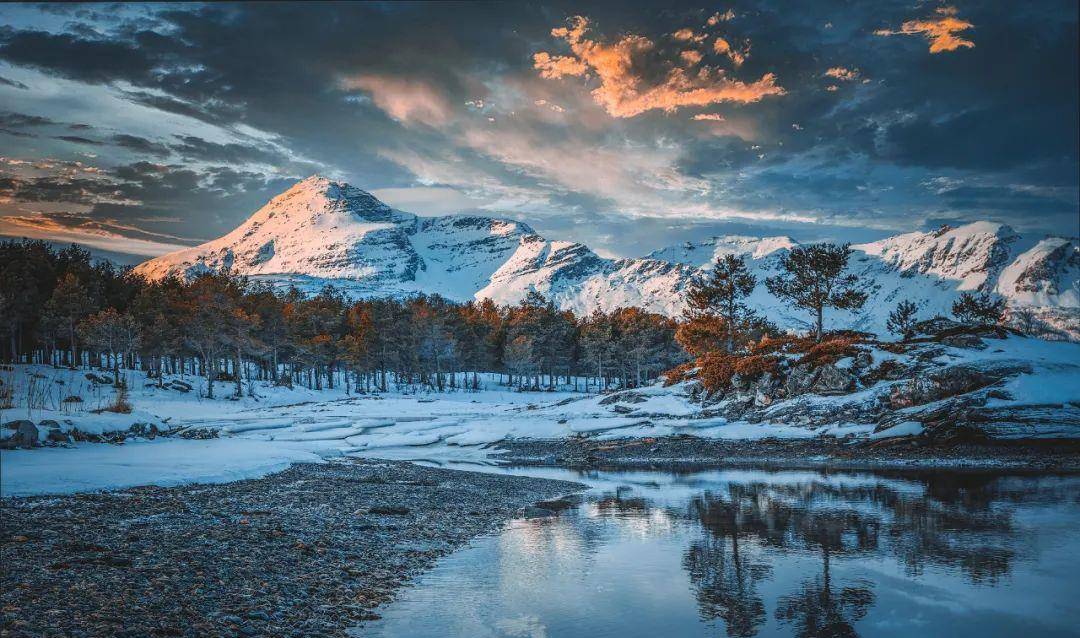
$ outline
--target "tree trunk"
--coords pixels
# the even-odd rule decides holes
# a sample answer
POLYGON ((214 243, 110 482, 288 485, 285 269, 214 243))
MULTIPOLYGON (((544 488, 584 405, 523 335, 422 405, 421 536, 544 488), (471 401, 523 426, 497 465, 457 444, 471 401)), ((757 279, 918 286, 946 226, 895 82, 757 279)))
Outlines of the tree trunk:
POLYGON ((236 398, 242 398, 243 394, 241 371, 241 349, 238 343, 236 347, 234 370, 236 385, 236 398))
POLYGON ((203 362, 203 367, 208 383, 208 398, 213 399, 213 388, 216 364, 216 359, 212 362, 203 362))
POLYGON ((816 310, 817 311, 816 322, 816 341, 820 343, 822 339, 823 335, 823 306, 819 306, 816 310))

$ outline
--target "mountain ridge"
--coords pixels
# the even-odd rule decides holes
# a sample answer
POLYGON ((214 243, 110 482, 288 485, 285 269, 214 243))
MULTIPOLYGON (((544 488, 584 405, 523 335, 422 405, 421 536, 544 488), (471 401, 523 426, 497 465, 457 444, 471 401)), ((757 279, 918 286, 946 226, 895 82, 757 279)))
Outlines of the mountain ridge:
MULTIPOLYGON (((471 215, 424 217, 394 209, 360 188, 313 175, 276 196, 230 233, 202 245, 154 258, 137 266, 135 272, 153 280, 170 275, 185 277, 226 269, 252 278, 311 291, 330 283, 352 297, 437 293, 458 301, 489 298, 500 304, 514 304, 533 289, 579 315, 631 305, 676 317, 684 310, 687 287, 723 254, 742 254, 760 283, 747 302, 787 329, 807 329, 810 317, 770 296, 761 283, 778 269, 781 254, 799 244, 790 237, 721 236, 665 247, 640 258, 606 259, 579 242, 545 239, 527 224, 509 219, 471 215)), ((948 314, 954 300, 964 291, 994 292, 1008 300, 1010 322, 1040 336, 1080 340, 1080 242, 1071 237, 1025 238, 1006 225, 985 220, 929 232, 906 233, 854 246, 849 270, 858 276, 868 301, 862 310, 829 313, 829 323, 882 334, 889 311, 903 298, 919 302, 921 315, 948 314)))

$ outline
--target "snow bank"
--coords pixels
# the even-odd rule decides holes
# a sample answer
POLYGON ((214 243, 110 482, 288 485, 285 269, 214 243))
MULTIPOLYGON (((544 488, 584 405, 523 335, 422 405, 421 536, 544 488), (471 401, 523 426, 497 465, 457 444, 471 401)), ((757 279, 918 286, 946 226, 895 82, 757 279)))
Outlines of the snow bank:
POLYGON ((245 439, 217 439, 205 440, 159 439, 152 441, 133 442, 118 446, 106 444, 81 444, 76 447, 7 451, 0 453, 0 494, 5 497, 111 490, 143 485, 170 486, 191 483, 220 483, 260 477, 283 470, 296 462, 321 462, 322 458, 312 452, 284 445, 245 439))

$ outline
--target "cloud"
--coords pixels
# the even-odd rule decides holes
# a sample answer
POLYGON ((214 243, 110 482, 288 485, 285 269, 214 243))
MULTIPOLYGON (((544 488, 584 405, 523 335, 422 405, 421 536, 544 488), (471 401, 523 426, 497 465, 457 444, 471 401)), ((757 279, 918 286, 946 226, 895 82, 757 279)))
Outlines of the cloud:
POLYGON ((701 62, 703 58, 703 54, 695 50, 685 50, 680 53, 680 57, 686 66, 693 66, 701 62))
POLYGON ((840 66, 829 68, 824 75, 842 81, 853 81, 859 77, 859 73, 858 69, 850 69, 840 66))
POLYGON ((673 32, 672 37, 677 41, 698 43, 703 41, 708 37, 704 34, 698 34, 689 28, 683 28, 673 32))
POLYGON ((923 35, 930 43, 929 53, 934 54, 945 52, 954 51, 960 48, 974 48, 974 43, 956 34, 975 27, 972 23, 957 17, 957 9, 951 6, 937 8, 936 15, 920 20, 912 20, 902 23, 900 30, 881 29, 874 31, 875 35, 883 36, 902 35, 923 35))
POLYGON ((57 123, 46 117, 15 112, 0 112, 0 127, 17 129, 29 127, 33 127, 50 125, 57 123))
POLYGON ((16 31, 0 32, 0 58, 12 63, 52 71, 69 78, 87 82, 107 82, 119 79, 135 81, 147 78, 155 64, 144 49, 113 39, 84 39, 70 33, 56 34, 38 30, 16 31))
POLYGON ((723 13, 718 12, 708 18, 707 23, 708 26, 715 26, 721 22, 725 22, 733 20, 736 16, 733 10, 730 9, 723 13))
POLYGON ((535 68, 540 71, 540 76, 546 79, 557 79, 567 76, 581 76, 586 74, 589 68, 587 64, 574 56, 553 56, 546 52, 541 51, 534 55, 535 68))
POLYGON ((272 165, 280 164, 284 158, 280 155, 269 150, 255 146, 236 142, 222 143, 208 141, 197 136, 191 135, 175 135, 181 143, 169 145, 171 149, 186 159, 235 164, 250 162, 272 165))
POLYGON ((112 137, 112 143, 118 146, 135 152, 162 157, 170 155, 170 151, 169 147, 163 144, 157 143, 142 137, 128 134, 117 134, 112 137))
POLYGON ((717 54, 727 56, 736 67, 741 66, 749 55, 749 51, 747 47, 740 51, 736 49, 724 38, 718 36, 714 43, 714 50, 717 54))
POLYGON ((408 124, 417 122, 437 127, 447 122, 452 114, 452 109, 447 98, 433 86, 425 82, 395 77, 371 75, 358 75, 339 79, 339 88, 350 91, 360 90, 370 94, 376 106, 397 121, 408 124))
POLYGON ((722 122, 726 121, 724 117, 720 114, 716 113, 702 113, 694 115, 692 119, 696 121, 709 121, 722 122))
POLYGON ((29 86, 21 82, 4 77, 0 75, 0 85, 10 86, 16 88, 24 90, 29 90, 29 86))
POLYGON ((98 249, 145 257, 155 256, 189 247, 189 244, 174 243, 169 236, 156 236, 129 225, 122 224, 110 219, 96 218, 89 215, 76 213, 54 213, 42 212, 28 215, 10 216, 0 216, 0 235, 12 237, 22 237, 60 242, 74 242, 98 249))
POLYGON ((80 136, 63 135, 61 136, 55 136, 55 139, 72 143, 86 145, 99 146, 103 145, 103 142, 96 140, 80 136))
POLYGON ((554 79, 570 76, 595 75, 600 85, 591 92, 594 101, 614 117, 630 118, 652 110, 674 111, 682 107, 703 106, 726 102, 747 104, 757 102, 768 96, 784 95, 784 89, 776 83, 776 75, 768 72, 752 83, 730 78, 724 71, 705 65, 692 75, 685 69, 661 58, 653 41, 641 35, 626 35, 611 43, 605 43, 585 37, 590 26, 587 17, 577 16, 570 20, 570 26, 553 29, 552 35, 565 41, 574 55, 553 57, 548 52, 539 52, 534 57, 534 66, 543 78, 554 79), (651 65, 658 65, 661 69, 648 76, 640 70, 651 65))

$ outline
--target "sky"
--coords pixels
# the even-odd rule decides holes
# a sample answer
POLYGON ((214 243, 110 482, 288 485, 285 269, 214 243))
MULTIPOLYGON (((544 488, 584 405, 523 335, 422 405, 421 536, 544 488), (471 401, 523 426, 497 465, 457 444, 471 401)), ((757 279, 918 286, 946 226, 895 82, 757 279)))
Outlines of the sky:
POLYGON ((1005 222, 1021 233, 1077 236, 1080 205, 1077 4, 1075 0, 1030 2, 821 2, 624 3, 536 2, 524 3, 0 4, 0 235, 77 242, 120 261, 135 261, 221 236, 298 179, 318 173, 370 191, 396 208, 425 215, 467 213, 520 219, 550 239, 578 240, 605 256, 639 256, 664 246, 724 234, 789 235, 800 241, 868 241, 889 235, 984 219, 1005 222))

